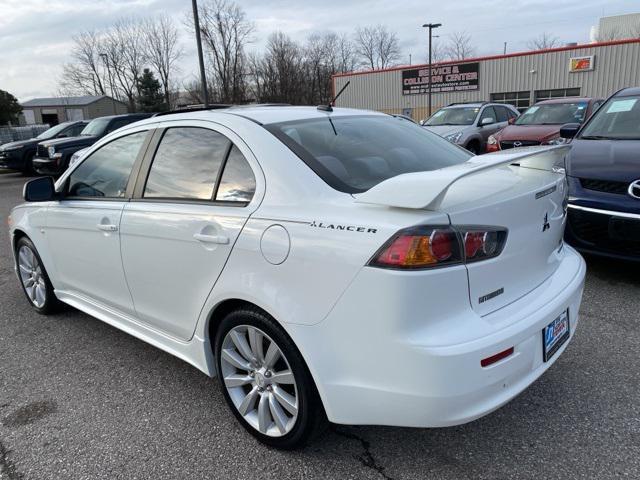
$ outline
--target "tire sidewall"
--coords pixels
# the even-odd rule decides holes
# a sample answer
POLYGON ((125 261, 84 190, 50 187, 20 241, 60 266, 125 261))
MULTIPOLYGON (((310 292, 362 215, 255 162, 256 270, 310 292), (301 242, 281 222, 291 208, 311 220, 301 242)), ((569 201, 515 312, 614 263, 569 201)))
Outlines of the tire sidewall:
POLYGON ((322 414, 314 384, 304 360, 292 341, 275 321, 268 316, 256 309, 241 309, 227 314, 218 327, 215 340, 215 353, 216 369, 218 373, 220 389, 229 407, 235 416, 245 429, 259 440, 268 445, 282 449, 293 449, 304 445, 307 440, 316 428, 317 418, 322 414), (263 434, 250 425, 242 416, 233 403, 226 388, 222 376, 220 352, 224 338, 231 329, 240 325, 248 325, 258 328, 268 335, 278 346, 285 356, 294 375, 298 393, 298 416, 295 425, 291 431, 282 437, 271 437, 263 434))

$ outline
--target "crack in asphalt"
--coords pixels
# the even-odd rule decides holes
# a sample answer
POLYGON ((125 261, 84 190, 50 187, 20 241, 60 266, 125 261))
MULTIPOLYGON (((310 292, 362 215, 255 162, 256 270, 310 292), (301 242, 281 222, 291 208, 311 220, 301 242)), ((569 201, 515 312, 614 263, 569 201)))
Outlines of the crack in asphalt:
POLYGON ((339 436, 349 439, 358 441, 361 445, 363 449, 362 454, 354 455, 354 456, 362 465, 375 471, 386 480, 395 480, 385 472, 385 467, 378 463, 371 451, 371 444, 363 438, 355 434, 342 431, 332 427, 332 431, 339 436))
POLYGON ((15 465, 8 457, 10 450, 6 449, 6 448, 2 442, 0 442, 0 474, 5 474, 9 480, 22 480, 24 477, 17 469, 15 465))

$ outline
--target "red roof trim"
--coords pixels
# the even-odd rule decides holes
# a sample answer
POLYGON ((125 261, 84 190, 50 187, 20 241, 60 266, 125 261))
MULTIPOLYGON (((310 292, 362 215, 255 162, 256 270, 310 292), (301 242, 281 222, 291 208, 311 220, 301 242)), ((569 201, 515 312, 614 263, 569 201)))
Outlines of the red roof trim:
MULTIPOLYGON (((432 65, 442 65, 468 63, 502 59, 516 57, 536 55, 548 53, 590 48, 610 46, 635 43, 640 43, 640 38, 638 39, 628 39, 578 45, 553 48, 533 51, 519 52, 503 55, 498 55, 470 58, 462 60, 454 60, 435 63, 432 65)), ((334 74, 332 78, 347 76, 364 75, 374 73, 379 73, 418 68, 427 67, 429 64, 417 64, 409 65, 397 66, 383 69, 358 71, 334 74)))

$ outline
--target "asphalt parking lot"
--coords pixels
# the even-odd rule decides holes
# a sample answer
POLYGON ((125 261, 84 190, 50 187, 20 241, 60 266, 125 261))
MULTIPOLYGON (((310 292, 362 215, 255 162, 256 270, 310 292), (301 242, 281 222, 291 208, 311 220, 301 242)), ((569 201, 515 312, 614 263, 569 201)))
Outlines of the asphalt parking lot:
POLYGON ((0 479, 147 479, 215 478, 442 479, 640 478, 640 268, 630 264, 587 258, 589 269, 579 328, 569 349, 543 377, 507 406, 484 418, 464 426, 433 430, 378 427, 333 427, 305 450, 281 453, 258 444, 235 422, 214 382, 189 365, 72 308, 49 318, 32 312, 13 273, 6 222, 10 208, 19 202, 25 178, 18 174, 4 174, 0 176, 0 444, 0 479))

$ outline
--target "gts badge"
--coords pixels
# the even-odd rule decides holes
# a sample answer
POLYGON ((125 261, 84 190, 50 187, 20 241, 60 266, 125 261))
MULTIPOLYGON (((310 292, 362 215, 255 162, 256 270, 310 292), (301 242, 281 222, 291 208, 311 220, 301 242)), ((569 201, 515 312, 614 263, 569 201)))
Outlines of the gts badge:
POLYGON ((504 293, 504 288, 501 288, 497 290, 483 296, 479 297, 478 302, 479 303, 481 304, 498 296, 504 293))
POLYGON ((353 232, 366 233, 377 234, 377 229, 368 227, 349 225, 330 224, 326 224, 323 222, 316 222, 315 220, 308 224, 312 227, 317 228, 328 229, 349 231, 353 232))
POLYGON ((542 232, 544 232, 550 229, 550 225, 548 221, 548 213, 545 213, 543 224, 542 232))

